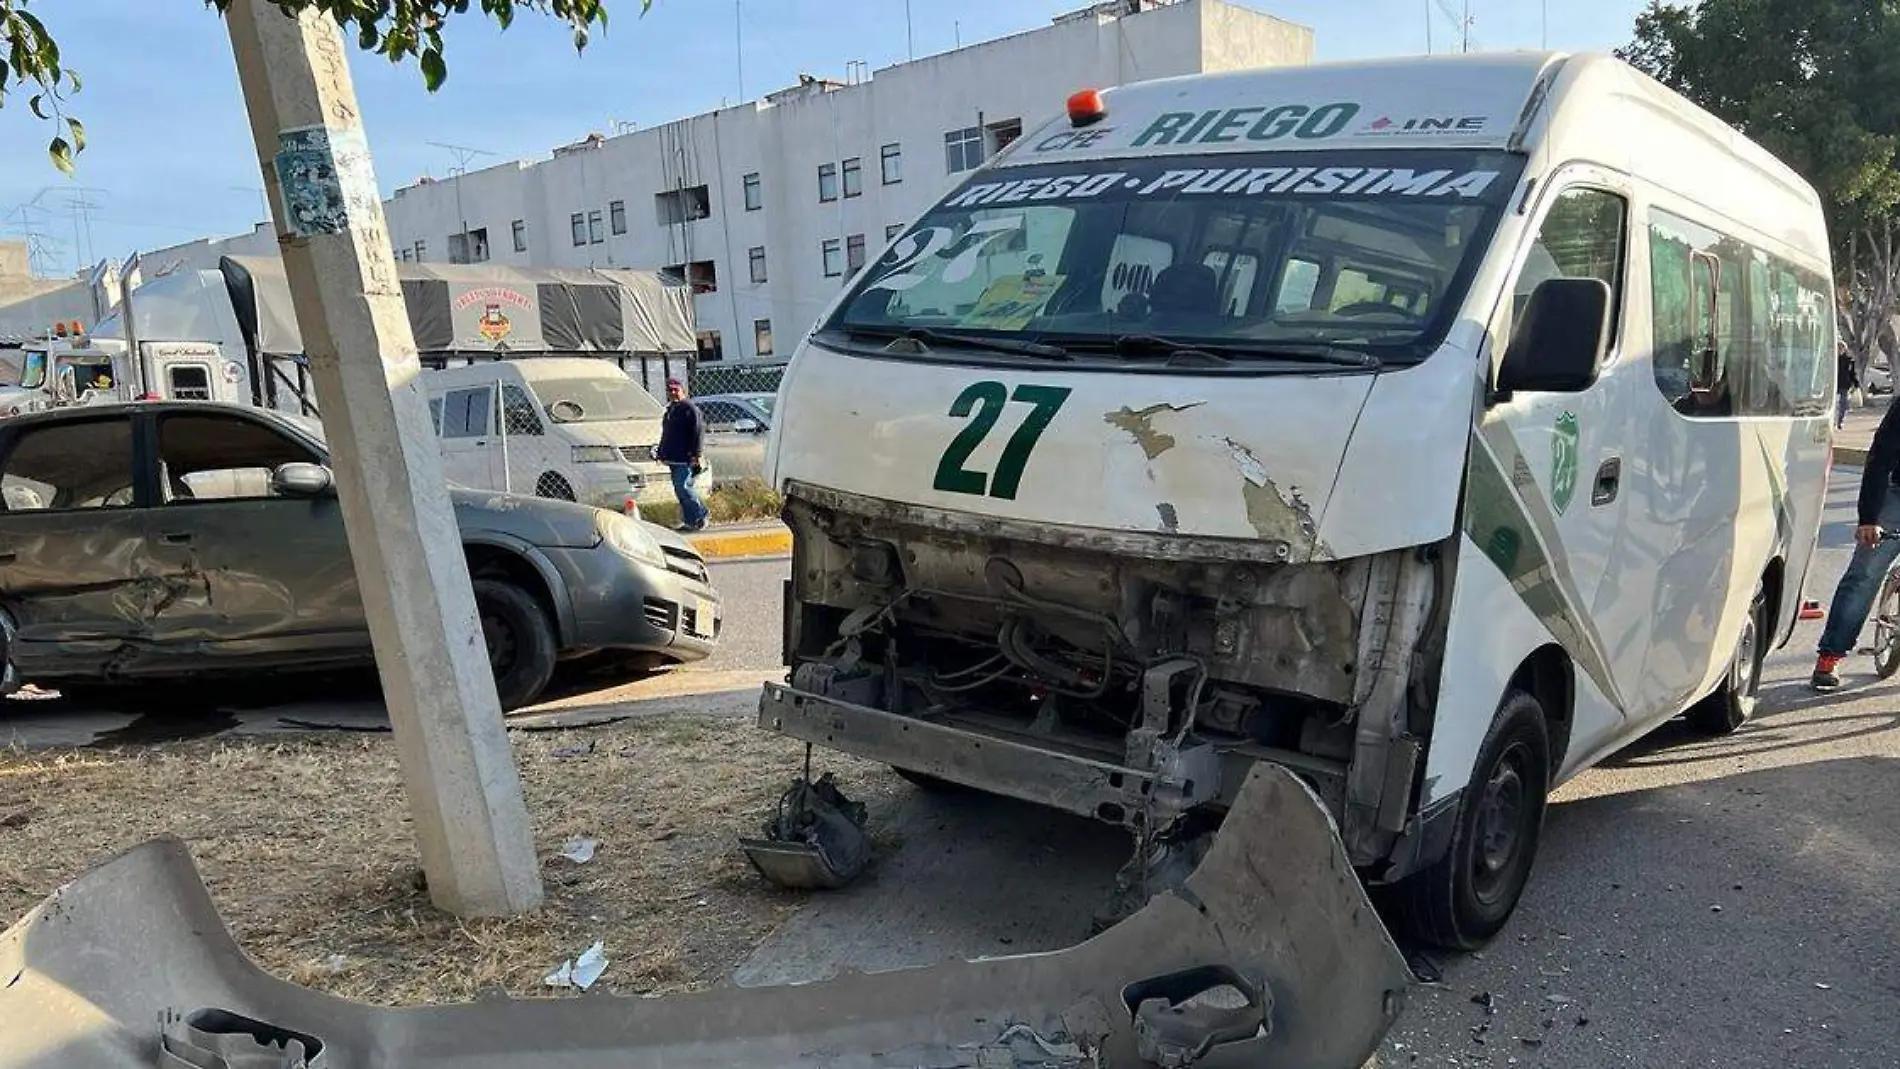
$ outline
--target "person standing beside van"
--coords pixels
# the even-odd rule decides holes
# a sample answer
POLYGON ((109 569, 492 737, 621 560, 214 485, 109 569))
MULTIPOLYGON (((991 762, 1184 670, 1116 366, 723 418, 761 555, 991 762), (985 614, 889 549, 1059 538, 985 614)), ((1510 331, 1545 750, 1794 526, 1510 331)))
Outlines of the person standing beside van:
POLYGON ((660 441, 655 451, 655 458, 669 466, 682 520, 681 532, 702 531, 706 525, 708 510, 694 483, 695 477, 703 471, 703 420, 698 409, 688 398, 684 384, 679 379, 670 379, 667 384, 668 406, 664 416, 660 441))
POLYGON ((1853 390, 1859 386, 1856 364, 1844 343, 1837 345, 1837 397, 1836 430, 1844 428, 1845 417, 1848 411, 1853 390))

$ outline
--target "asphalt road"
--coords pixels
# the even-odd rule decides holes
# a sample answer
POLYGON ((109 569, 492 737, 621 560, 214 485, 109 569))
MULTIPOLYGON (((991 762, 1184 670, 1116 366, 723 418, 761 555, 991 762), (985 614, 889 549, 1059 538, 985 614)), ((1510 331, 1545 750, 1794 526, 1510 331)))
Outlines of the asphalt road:
MULTIPOLYGON (((1849 689, 1822 699, 1804 688, 1820 624, 1802 623, 1788 646, 1770 656, 1759 718, 1728 739, 1708 742, 1673 723, 1562 788, 1549 812, 1538 868, 1519 912, 1498 941, 1479 954, 1433 958, 1443 982, 1419 986, 1381 1054, 1384 1065, 1771 1069, 1900 1066, 1900 712, 1900 680, 1875 684, 1869 657, 1849 661, 1849 689)), ((762 946, 736 977, 745 984, 809 980, 845 967, 874 970, 943 960, 1057 949, 1084 938, 1087 919, 1125 855, 1125 841, 1106 828, 1001 800, 947 800, 917 794, 879 838, 902 843, 854 888, 818 897, 762 946)), ((1827 599, 1847 558, 1856 470, 1839 470, 1809 596, 1827 599)), ((744 565, 747 584, 770 568, 744 565)))

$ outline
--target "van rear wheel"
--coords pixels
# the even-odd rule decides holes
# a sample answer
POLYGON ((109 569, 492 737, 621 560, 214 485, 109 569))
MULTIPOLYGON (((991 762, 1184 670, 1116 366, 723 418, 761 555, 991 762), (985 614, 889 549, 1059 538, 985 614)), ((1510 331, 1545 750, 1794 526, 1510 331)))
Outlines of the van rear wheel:
POLYGON ((1519 690, 1507 693, 1480 750, 1471 781, 1460 796, 1451 846, 1442 858, 1381 892, 1395 927, 1417 939, 1445 949, 1468 950, 1480 948, 1500 931, 1515 909, 1527 883, 1536 853, 1551 780, 1551 762, 1545 713, 1536 698, 1519 690))
POLYGON ((1693 729, 1705 735, 1718 736, 1731 734, 1752 717, 1756 708, 1762 664, 1766 647, 1764 637, 1769 631, 1765 590, 1758 584, 1734 652, 1723 680, 1713 692, 1692 706, 1685 714, 1685 719, 1693 729))

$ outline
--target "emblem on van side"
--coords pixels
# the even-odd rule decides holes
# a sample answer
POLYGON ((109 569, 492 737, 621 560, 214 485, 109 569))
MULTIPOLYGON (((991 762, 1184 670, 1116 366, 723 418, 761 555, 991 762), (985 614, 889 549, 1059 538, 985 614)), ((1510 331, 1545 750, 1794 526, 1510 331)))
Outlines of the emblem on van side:
POLYGON ((1580 431, 1578 417, 1573 413, 1565 410, 1555 421, 1552 442, 1552 471, 1550 492, 1554 509, 1561 516, 1573 499, 1577 481, 1580 431))

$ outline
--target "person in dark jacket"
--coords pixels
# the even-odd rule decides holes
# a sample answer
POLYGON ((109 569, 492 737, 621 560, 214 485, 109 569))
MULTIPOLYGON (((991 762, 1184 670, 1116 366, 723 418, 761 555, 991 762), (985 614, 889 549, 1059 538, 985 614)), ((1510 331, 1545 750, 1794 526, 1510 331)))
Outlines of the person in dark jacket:
POLYGON ((1845 417, 1848 411, 1851 391, 1860 385, 1856 365, 1844 343, 1837 347, 1837 398, 1836 429, 1844 428, 1845 417))
POLYGON ((1888 568, 1900 554, 1900 539, 1882 539, 1883 531, 1900 531, 1900 404, 1889 406, 1873 437, 1864 465, 1858 499, 1854 554, 1836 589, 1818 649, 1817 663, 1810 681, 1813 689, 1825 692, 1840 688, 1839 664, 1855 646, 1888 568))
POLYGON ((688 399, 685 386, 680 380, 674 379, 667 382, 668 407, 663 418, 661 439, 655 451, 656 459, 669 465, 682 520, 681 532, 703 531, 707 523, 708 509, 694 484, 695 477, 705 471, 702 460, 703 438, 703 420, 697 407, 688 399))

